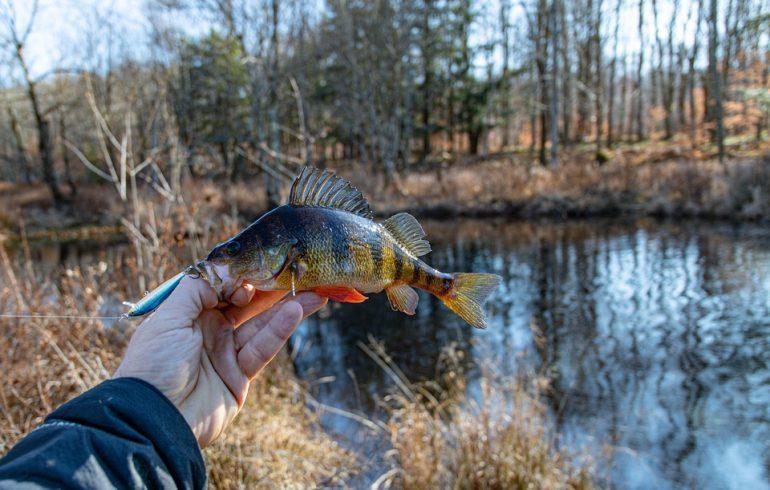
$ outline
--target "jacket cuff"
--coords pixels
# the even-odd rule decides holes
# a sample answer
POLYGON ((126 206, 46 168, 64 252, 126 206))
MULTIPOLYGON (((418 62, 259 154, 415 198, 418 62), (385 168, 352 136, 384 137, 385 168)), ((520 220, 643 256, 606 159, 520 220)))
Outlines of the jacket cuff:
POLYGON ((59 407, 46 418, 46 423, 68 422, 94 428, 134 442, 152 445, 158 455, 175 479, 178 487, 184 487, 183 482, 192 482, 193 489, 205 486, 206 476, 205 464, 197 441, 191 429, 178 409, 155 386, 136 378, 117 378, 106 381, 59 407))

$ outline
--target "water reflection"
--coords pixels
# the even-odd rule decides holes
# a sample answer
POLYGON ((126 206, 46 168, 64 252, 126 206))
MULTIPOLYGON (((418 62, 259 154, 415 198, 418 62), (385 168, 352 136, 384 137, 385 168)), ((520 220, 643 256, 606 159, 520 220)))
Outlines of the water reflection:
MULTIPOLYGON (((456 341, 467 350, 471 360, 482 357, 490 345, 499 352, 511 371, 522 366, 547 370, 554 377, 550 400, 555 422, 571 444, 610 443, 616 448, 607 472, 616 486, 627 488, 674 487, 770 487, 770 354, 770 232, 762 227, 693 223, 628 222, 518 223, 461 221, 448 223, 425 223, 435 251, 428 257, 431 264, 446 271, 494 271, 505 277, 504 285, 490 303, 495 306, 489 328, 482 332, 468 327, 434 298, 422 294, 416 317, 412 318, 391 311, 383 294, 360 305, 335 305, 329 316, 307 322, 295 337, 299 372, 308 380, 331 376, 335 380, 314 387, 320 402, 370 414, 376 412, 376 397, 385 393, 391 381, 356 345, 371 335, 383 341, 405 374, 413 380, 432 378, 442 346, 456 341), (545 341, 535 344, 531 324, 538 328, 545 341)), ((382 442, 359 432, 353 422, 329 415, 324 422, 364 452, 381 450, 382 442)))

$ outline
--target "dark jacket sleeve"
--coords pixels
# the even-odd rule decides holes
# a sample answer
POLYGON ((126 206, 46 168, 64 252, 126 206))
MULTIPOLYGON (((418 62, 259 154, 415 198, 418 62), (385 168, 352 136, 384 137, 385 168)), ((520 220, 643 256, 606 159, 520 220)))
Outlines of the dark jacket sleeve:
POLYGON ((0 461, 0 488, 203 488, 206 483, 205 467, 197 441, 182 415, 165 396, 148 383, 134 378, 121 378, 106 381, 63 405, 48 416, 43 424, 35 429, 13 447, 0 461))

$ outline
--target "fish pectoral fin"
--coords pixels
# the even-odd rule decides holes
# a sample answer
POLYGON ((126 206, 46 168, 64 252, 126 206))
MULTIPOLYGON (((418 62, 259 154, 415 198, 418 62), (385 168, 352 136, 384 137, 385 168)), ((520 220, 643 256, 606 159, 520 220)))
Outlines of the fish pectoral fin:
POLYGON ((415 313, 419 298, 418 294, 413 288, 406 284, 401 284, 401 285, 389 287, 385 290, 392 308, 397 311, 400 311, 409 315, 414 315, 415 313))
POLYGON ((328 286, 315 288, 312 291, 318 295, 334 301, 348 303, 360 303, 365 301, 369 298, 361 294, 357 289, 341 286, 328 286))

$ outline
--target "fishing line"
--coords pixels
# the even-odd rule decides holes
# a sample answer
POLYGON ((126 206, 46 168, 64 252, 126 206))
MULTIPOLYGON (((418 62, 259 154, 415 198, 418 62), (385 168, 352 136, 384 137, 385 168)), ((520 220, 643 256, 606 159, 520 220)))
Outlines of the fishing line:
POLYGON ((89 316, 67 315, 28 315, 6 314, 0 314, 0 318, 34 319, 95 319, 93 320, 102 319, 100 320, 109 319, 117 319, 126 318, 126 315, 116 316, 89 316))

